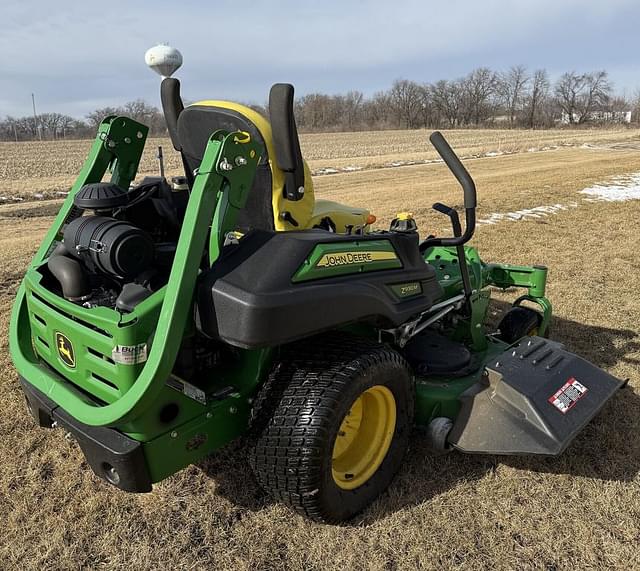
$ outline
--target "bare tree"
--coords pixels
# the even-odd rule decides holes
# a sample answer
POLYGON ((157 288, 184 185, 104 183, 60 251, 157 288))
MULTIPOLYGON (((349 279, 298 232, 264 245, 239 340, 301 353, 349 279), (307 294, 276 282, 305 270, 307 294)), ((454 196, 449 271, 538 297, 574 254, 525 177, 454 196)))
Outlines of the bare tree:
POLYGON ((369 128, 388 128, 392 121, 392 114, 390 98, 387 92, 380 91, 374 94, 373 98, 364 102, 362 106, 362 113, 364 121, 369 128))
POLYGON ((524 104, 525 108, 526 126, 533 128, 542 123, 541 116, 544 107, 549 97, 550 84, 546 70, 540 69, 535 71, 532 77, 529 91, 525 98, 524 104))
POLYGON ((141 99, 137 99, 126 103, 121 110, 122 114, 148 126, 153 130, 156 126, 158 119, 162 120, 162 116, 157 108, 149 104, 145 101, 141 99))
POLYGON ((630 108, 632 112, 632 121, 636 123, 640 123, 640 89, 637 89, 634 94, 631 100, 630 104, 630 108))
POLYGON ((421 112, 422 97, 421 94, 421 87, 416 83, 412 81, 401 79, 394 82, 389 93, 390 103, 398 119, 398 122, 406 128, 414 128, 416 125, 421 112))
POLYGON ((454 127, 460 124, 461 118, 461 111, 463 104, 464 95, 461 80, 454 81, 444 80, 440 80, 431 87, 431 100, 435 110, 446 119, 449 127, 454 127))
POLYGON ((428 84, 420 85, 420 113, 423 127, 431 127, 436 126, 438 122, 437 113, 433 102, 432 93, 432 86, 428 84))
POLYGON ((510 68, 507 72, 500 74, 497 85, 501 98, 507 110, 509 119, 509 123, 512 128, 515 125, 518 112, 522 110, 524 100, 526 93, 526 88, 531 79, 523 65, 518 65, 510 68))
POLYGON ((344 118, 343 123, 349 130, 353 130, 359 122, 364 96, 362 92, 358 91, 349 91, 345 96, 343 101, 344 107, 344 118))
POLYGON ((473 122, 477 126, 491 116, 495 108, 494 95, 495 97, 497 86, 497 77, 496 73, 485 67, 481 67, 474 70, 463 79, 463 84, 466 102, 466 107, 464 111, 465 123, 473 122))
POLYGON ((608 102, 612 89, 607 72, 603 71, 579 74, 573 71, 562 74, 555 87, 555 93, 558 105, 570 124, 581 124, 587 121, 594 110, 604 107, 608 102))
POLYGON ((584 87, 585 81, 585 75, 580 75, 573 71, 563 74, 557 82, 554 89, 557 102, 561 110, 567 117, 568 123, 573 124, 577 122, 578 112, 578 99, 584 87))
POLYGON ((584 85, 583 92, 578 99, 578 108, 579 114, 578 123, 581 124, 588 120, 592 112, 598 108, 603 109, 608 105, 612 91, 612 87, 608 79, 608 75, 606 71, 598 71, 584 74, 584 85))
POLYGON ((106 117, 116 115, 120 115, 121 113, 119 109, 114 107, 105 107, 97 109, 86 115, 87 122, 94 132, 100 124, 106 117))
POLYGON ((11 116, 7 116, 4 121, 0 121, 0 135, 3 140, 13 140, 17 142, 19 139, 19 120, 11 116))

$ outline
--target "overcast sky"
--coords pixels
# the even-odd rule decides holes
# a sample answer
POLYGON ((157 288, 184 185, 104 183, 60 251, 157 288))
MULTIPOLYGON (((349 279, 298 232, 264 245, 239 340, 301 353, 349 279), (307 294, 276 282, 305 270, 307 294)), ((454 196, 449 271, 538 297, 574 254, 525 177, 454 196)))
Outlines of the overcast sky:
POLYGON ((159 106, 159 78, 143 64, 146 49, 162 41, 180 49, 185 63, 175 76, 181 79, 185 99, 228 98, 249 102, 264 103, 270 84, 280 81, 293 82, 299 95, 314 91, 334 93, 357 89, 368 95, 388 87, 395 78, 407 78, 422 82, 458 77, 481 65, 502 70, 514 64, 547 68, 552 78, 565 71, 608 70, 617 91, 631 95, 640 85, 640 1, 634 0, 344 0, 303 1, 229 0, 141 0, 97 2, 86 0, 0 0, 0 116, 31 114, 31 92, 35 93, 39 113, 56 111, 79 117, 96 108, 120 104, 139 97, 159 106))

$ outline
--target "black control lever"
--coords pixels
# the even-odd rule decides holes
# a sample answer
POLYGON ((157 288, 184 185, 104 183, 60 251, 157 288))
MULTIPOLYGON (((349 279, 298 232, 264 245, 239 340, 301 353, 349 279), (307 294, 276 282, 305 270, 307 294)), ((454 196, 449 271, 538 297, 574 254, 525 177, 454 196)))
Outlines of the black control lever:
MULTIPOLYGON (((467 299, 471 296, 472 290, 465 252, 463 244, 458 244, 456 248, 464 292, 467 299)), ((454 236, 458 237, 462 236, 462 229, 458 213, 455 209, 441 203, 436 203, 431 207, 437 211, 448 216, 451 221, 454 236)))
POLYGON ((462 234, 462 229, 458 213, 454 208, 448 206, 441 203, 436 203, 431 207, 437 211, 448 216, 451 220, 453 231, 454 237, 460 237, 462 234))
POLYGON ((466 225, 464 232, 459 236, 455 236, 451 238, 428 238, 421 243, 419 247, 422 254, 428 247, 437 246, 456 246, 463 245, 471 239, 475 230, 475 212, 477 200, 475 183, 458 157, 440 132, 436 131, 430 136, 430 140, 434 147, 460 184, 463 189, 466 225))

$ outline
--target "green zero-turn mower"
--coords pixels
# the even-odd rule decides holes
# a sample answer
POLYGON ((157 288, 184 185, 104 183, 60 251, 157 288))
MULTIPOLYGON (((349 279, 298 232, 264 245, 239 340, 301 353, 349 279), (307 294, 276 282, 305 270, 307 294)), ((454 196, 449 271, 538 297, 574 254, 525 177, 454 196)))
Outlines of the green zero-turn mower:
POLYGON ((551 316, 551 303, 545 298, 546 267, 485 263, 469 243, 475 228, 476 191, 473 180, 440 132, 430 140, 464 190, 464 231, 455 209, 437 203, 434 208, 451 219, 452 237, 420 239, 413 218, 407 214, 398 215, 388 230, 372 230, 373 217, 367 210, 314 199, 311 176, 301 154, 293 113, 293 86, 274 84, 269 99, 269 121, 248 107, 224 101, 204 101, 183 107, 178 80, 168 77, 162 83, 161 96, 170 139, 184 161, 185 177, 148 177, 134 184, 148 129, 130 118, 109 116, 101 124, 83 169, 28 269, 16 297, 10 329, 10 350, 32 415, 41 427, 61 427, 75 438, 96 475, 124 491, 147 492, 158 482, 243 436, 258 483, 274 497, 315 520, 336 522, 352 517, 384 491, 400 467, 413 426, 420 426, 434 451, 518 455, 559 455, 623 383, 545 337, 551 316), (484 325, 492 287, 524 290, 494 332, 484 325))

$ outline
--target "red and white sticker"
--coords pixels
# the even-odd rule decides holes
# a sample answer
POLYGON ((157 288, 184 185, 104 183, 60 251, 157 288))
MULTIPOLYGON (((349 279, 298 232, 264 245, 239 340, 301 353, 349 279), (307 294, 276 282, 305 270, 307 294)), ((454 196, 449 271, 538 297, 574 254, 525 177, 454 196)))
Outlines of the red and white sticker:
POLYGON ((553 395, 547 400, 565 415, 572 407, 574 407, 578 400, 584 396, 589 389, 572 377, 553 395))

